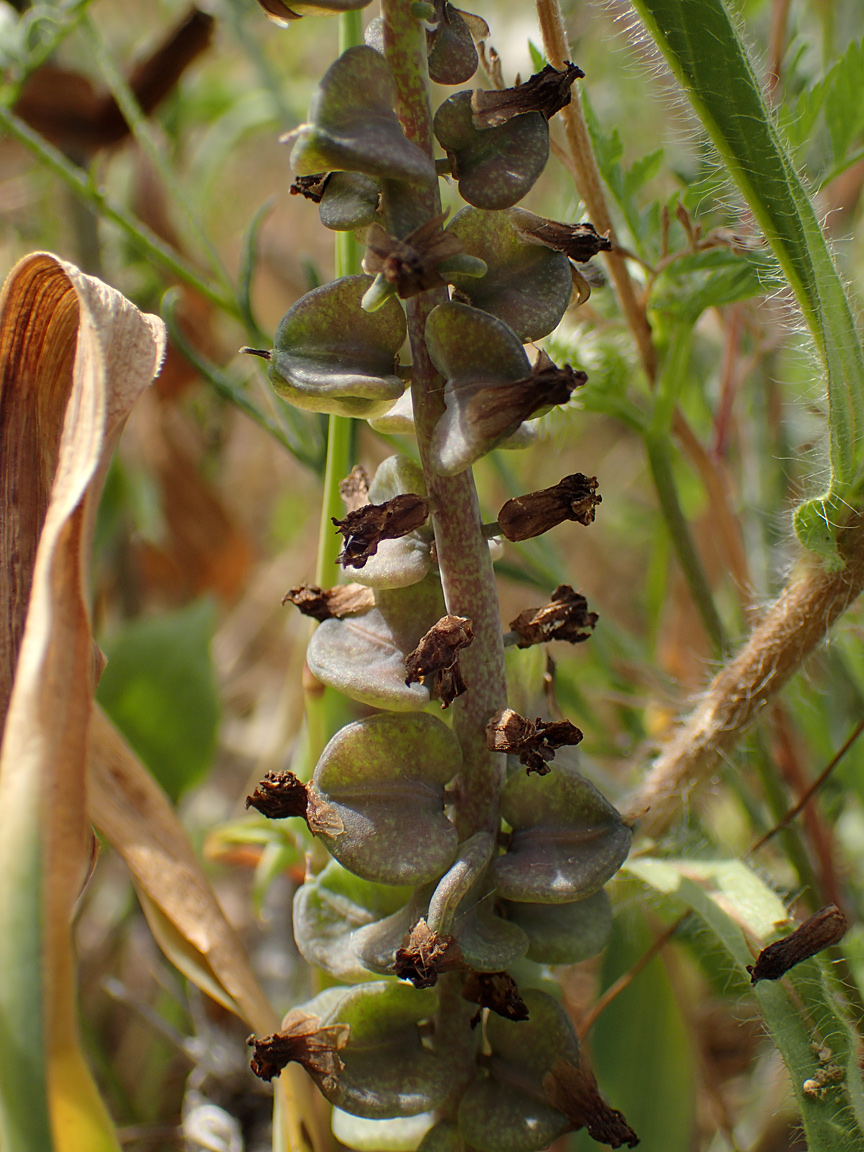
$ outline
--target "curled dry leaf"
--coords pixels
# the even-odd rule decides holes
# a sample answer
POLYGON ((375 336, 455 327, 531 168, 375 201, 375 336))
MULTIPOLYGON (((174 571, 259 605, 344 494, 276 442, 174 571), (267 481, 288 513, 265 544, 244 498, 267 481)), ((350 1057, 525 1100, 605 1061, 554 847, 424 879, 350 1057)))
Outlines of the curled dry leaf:
POLYGON ((478 1011, 472 1019, 471 1023, 472 1029, 478 1023, 484 1007, 507 1019, 515 1022, 529 1020, 529 1011, 512 976, 503 971, 495 973, 487 973, 471 972, 466 979, 461 993, 465 1000, 479 1005, 478 1011))
POLYGON ((510 628, 516 635, 517 648, 526 648, 536 644, 557 640, 578 643, 588 639, 596 624, 598 617, 596 613, 588 611, 586 598, 567 585, 560 585, 555 590, 549 603, 539 608, 525 610, 509 624, 510 628))
POLYGON ((394 970, 395 974, 402 979, 410 981, 416 988, 429 988, 434 986, 442 973, 463 968, 464 964, 458 944, 453 936, 439 934, 430 929, 425 919, 420 919, 412 929, 404 945, 396 952, 394 970))
POLYGON ((578 1067, 563 1059, 558 1061, 544 1079, 543 1087, 550 1103, 566 1115, 575 1129, 585 1127, 593 1140, 616 1149, 626 1145, 629 1149, 639 1145, 639 1138, 630 1126, 621 1112, 611 1107, 600 1095, 594 1074, 586 1068, 578 1067))
POLYGON ((268 819, 279 819, 293 817, 302 817, 313 834, 339 835, 344 829, 342 821, 330 805, 318 795, 312 787, 303 783, 291 771, 271 771, 266 774, 251 796, 247 796, 245 804, 247 809, 253 807, 268 819))
POLYGON ((540 111, 547 120, 572 101, 571 86, 576 79, 584 76, 582 70, 568 61, 563 69, 558 71, 550 63, 524 83, 512 88, 493 91, 477 89, 472 93, 471 104, 474 126, 479 129, 498 127, 518 115, 533 111, 540 111))
POLYGON ((87 814, 86 763, 92 697, 102 660, 92 641, 86 573, 96 504, 119 430, 134 402, 159 369, 165 334, 159 318, 143 315, 119 293, 48 253, 36 253, 23 258, 10 273, 0 297, 0 545, 0 728, 0 973, 0 1032, 19 1058, 6 1065, 4 1098, 26 1111, 21 1130, 35 1146, 50 1146, 52 1128, 58 1145, 66 1146, 66 1130, 84 1133, 93 1147, 115 1148, 116 1138, 79 1046, 70 927, 74 906, 92 863, 93 837, 87 814))
POLYGON ((552 487, 508 500, 500 511, 498 521, 502 533, 508 540, 515 542, 535 537, 565 521, 575 521, 586 526, 595 520, 595 506, 603 500, 597 492, 598 482, 596 478, 577 473, 568 476, 552 487))
POLYGON ((282 604, 292 603, 304 614, 322 622, 328 619, 341 619, 366 612, 374 606, 374 593, 372 589, 360 584, 353 583, 345 585, 341 585, 325 590, 315 585, 303 585, 290 589, 281 600, 282 604))
POLYGON ((554 759, 556 748, 577 745, 583 738, 582 732, 568 720, 546 722, 538 718, 534 723, 508 707, 493 715, 486 728, 487 745, 491 751, 516 754, 528 773, 535 772, 541 776, 550 771, 548 764, 554 759))
POLYGON ((474 638, 473 628, 469 619, 448 614, 439 620, 423 637, 413 652, 406 657, 406 685, 417 682, 425 683, 427 677, 433 678, 432 695, 442 700, 442 708, 447 708, 452 701, 467 690, 467 686, 462 676, 459 664, 459 651, 471 644, 474 638))
POLYGON ((759 953, 755 964, 747 966, 752 985, 763 979, 778 980, 794 966, 811 957, 826 948, 838 943, 843 937, 848 926, 844 913, 833 903, 818 911, 806 920, 791 934, 769 945, 759 953))
POLYGON ((332 521, 345 540, 345 545, 336 560, 345 567, 363 568, 370 557, 375 555, 380 541, 400 538, 419 528, 429 517, 429 503, 424 497, 411 493, 403 493, 380 505, 370 504, 349 512, 340 520, 333 516, 332 521))
POLYGON ((435 287, 443 286, 446 282, 439 272, 440 263, 462 252, 462 246, 457 236, 449 230, 445 231, 442 226, 447 215, 446 211, 400 239, 390 236, 380 224, 373 223, 366 233, 366 254, 363 261, 364 272, 375 275, 381 274, 386 281, 394 287, 398 296, 405 299, 435 287))
POLYGON ((255 1051, 250 1065, 255 1075, 268 1082, 279 1075, 290 1062, 298 1062, 325 1087, 331 1086, 345 1065, 337 1053, 347 1044, 350 1033, 349 1024, 322 1025, 318 1016, 295 1008, 285 1017, 281 1031, 260 1039, 250 1036, 247 1042, 255 1051))

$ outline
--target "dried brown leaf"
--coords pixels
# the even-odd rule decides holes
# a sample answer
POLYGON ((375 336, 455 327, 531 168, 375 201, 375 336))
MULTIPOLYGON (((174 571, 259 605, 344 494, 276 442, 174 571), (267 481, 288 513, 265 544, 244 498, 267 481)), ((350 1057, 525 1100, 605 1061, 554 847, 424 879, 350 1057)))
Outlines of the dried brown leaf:
POLYGON ((92 694, 102 661, 93 645, 85 576, 96 504, 116 438, 133 402, 157 372, 165 342, 162 321, 142 314, 117 292, 46 252, 21 259, 9 276, 0 295, 0 542, 5 563, 0 568, 0 609, 4 618, 0 652, 0 724, 6 715, 0 759, 0 884, 7 883, 0 902, 0 938, 19 938, 29 918, 37 918, 44 986, 45 1060, 52 1125, 61 1131, 78 1109, 109 1146, 111 1128, 79 1047, 70 926, 74 905, 91 866, 93 838, 87 815, 86 760, 92 694), (39 859, 35 892, 21 885, 22 862, 39 859), (25 891, 28 907, 15 905, 25 891))

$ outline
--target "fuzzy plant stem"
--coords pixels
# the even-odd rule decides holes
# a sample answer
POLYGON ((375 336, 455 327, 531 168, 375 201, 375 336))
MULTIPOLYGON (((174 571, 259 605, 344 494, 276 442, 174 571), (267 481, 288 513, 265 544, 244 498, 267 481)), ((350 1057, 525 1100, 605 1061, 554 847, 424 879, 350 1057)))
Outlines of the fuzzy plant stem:
MULTIPOLYGON (((410 299, 407 310, 412 356, 412 394, 417 442, 433 508, 437 557, 448 613, 471 618, 475 638, 460 660, 469 690, 452 704, 454 727, 462 748, 465 767, 455 802, 457 825, 461 837, 480 829, 498 831, 498 795, 503 779, 503 756, 487 751, 484 730, 489 717, 506 704, 503 643, 495 582, 487 543, 485 539, 471 470, 454 477, 441 477, 429 465, 429 446, 434 426, 444 410, 443 383, 429 357, 424 336, 426 320, 433 307, 447 299, 446 290, 410 299)), ((385 54, 396 79, 397 111, 405 134, 432 157, 433 141, 424 29, 405 0, 382 0, 385 54)), ((411 188, 410 205, 415 220, 408 220, 399 191, 385 188, 384 205, 389 230, 400 235, 442 212, 437 185, 411 188)))
POLYGON ((833 624, 864 588, 864 528, 860 518, 838 534, 838 546, 845 565, 839 572, 827 572, 817 558, 805 554, 797 571, 776 603, 772 606, 739 653, 715 677, 697 707, 660 754, 643 783, 626 807, 625 818, 639 821, 643 831, 657 838, 673 823, 696 788, 708 781, 734 746, 744 729, 763 707, 786 684, 823 639, 833 624))

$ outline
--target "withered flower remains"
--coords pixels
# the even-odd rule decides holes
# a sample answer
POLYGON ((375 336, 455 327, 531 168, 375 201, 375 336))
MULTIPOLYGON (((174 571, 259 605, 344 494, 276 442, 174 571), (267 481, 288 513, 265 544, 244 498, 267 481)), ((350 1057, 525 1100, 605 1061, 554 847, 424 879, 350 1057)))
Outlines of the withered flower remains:
POLYGON ((578 643, 588 639, 596 624, 598 617, 596 613, 588 611, 587 599, 567 585, 560 585, 555 590, 549 603, 539 608, 525 610, 509 624, 511 631, 516 634, 516 646, 522 648, 555 640, 578 643))
POLYGON ((296 1009, 286 1016, 281 1031, 260 1039, 250 1036, 247 1042, 255 1051, 250 1065, 255 1075, 268 1082, 292 1062, 300 1063, 317 1080, 325 1084, 342 1071, 345 1066, 337 1053, 347 1044, 350 1033, 349 1024, 336 1024, 322 1027, 318 1016, 296 1009))
POLYGON ((544 775, 550 771, 549 764, 559 747, 577 745, 584 738, 581 730, 567 720, 546 722, 538 718, 534 723, 508 707, 493 715, 486 728, 487 745, 491 751, 516 754, 528 773, 535 772, 539 775, 544 775))
POLYGON ((247 796, 245 806, 254 808, 269 819, 279 819, 293 817, 302 817, 313 834, 325 833, 334 837, 343 831, 342 821, 334 809, 314 791, 312 787, 302 782, 291 771, 271 771, 265 775, 251 796, 247 796))
POLYGON ((428 676, 433 678, 431 693, 442 700, 442 708, 447 708, 451 702, 467 690, 459 665, 459 651, 471 644, 474 638, 473 629, 469 618, 447 615, 439 620, 421 639, 415 650, 406 657, 406 685, 416 682, 424 682, 428 676))
POLYGON ((446 283, 439 272, 439 264, 463 251, 461 243, 454 233, 444 230, 442 226, 446 212, 428 221, 401 240, 391 237, 380 224, 373 223, 366 233, 366 254, 363 261, 364 270, 371 275, 381 274, 388 283, 393 285, 399 297, 405 299, 446 283))
POLYGON ((498 521, 502 534, 509 540, 515 542, 535 537, 565 521, 575 521, 586 526, 595 520, 595 506, 603 500, 597 492, 598 479, 577 473, 566 477, 552 487, 511 499, 500 510, 498 521))
POLYGON ((479 1010, 472 1020, 472 1028, 479 1022, 482 1009, 487 1008, 499 1015, 512 1021, 523 1021, 529 1019, 529 1012, 515 981, 506 971, 492 973, 471 972, 466 979, 461 993, 465 1000, 479 1005, 479 1010))
POLYGON ((289 188, 291 195, 300 195, 316 203, 320 203, 330 177, 331 173, 319 173, 312 175, 295 177, 289 188))
POLYGON ((517 115, 532 111, 540 111, 547 120, 572 100, 571 88, 574 81, 584 76, 584 72, 572 62, 565 62, 564 70, 559 71, 550 64, 518 86, 501 90, 476 90, 472 93, 471 104, 474 124, 477 129, 498 127, 517 115))
POLYGON ((833 903, 818 911, 806 920, 791 934, 771 944, 760 952, 755 964, 747 966, 752 985, 763 979, 778 980, 794 966, 839 942, 845 934, 848 925, 844 913, 833 903))
POLYGON ((569 1060, 562 1059, 557 1061, 552 1070, 544 1079, 543 1086, 550 1104, 566 1115, 576 1129, 585 1127, 593 1140, 616 1149, 626 1145, 629 1149, 638 1146, 639 1139, 621 1112, 611 1107, 600 1095, 595 1077, 589 1069, 574 1066, 569 1060))
POLYGON ((332 517, 332 521, 344 538, 346 543, 336 560, 345 567, 363 568, 370 557, 376 555, 379 543, 383 540, 400 538, 417 529, 425 522, 429 514, 429 503, 424 497, 411 493, 403 493, 380 505, 368 504, 353 511, 349 511, 342 520, 332 517))
POLYGON ((397 976, 412 983, 417 988, 428 988, 436 985, 440 973, 460 969, 465 967, 458 945, 454 937, 447 935, 440 936, 429 928, 425 919, 420 919, 411 931, 405 944, 396 952, 394 970, 397 976))
POLYGON ((322 622, 330 618, 340 619, 365 612, 374 606, 374 594, 371 589, 363 585, 352 583, 345 585, 341 585, 325 590, 315 585, 303 585, 290 589, 282 598, 281 604, 293 603, 301 613, 322 622))
POLYGON ((597 232, 593 225, 587 222, 572 224, 557 222, 520 209, 511 209, 510 220, 517 233, 527 242, 539 244, 564 254, 577 263, 585 263, 602 251, 612 251, 611 241, 597 232))
POLYGON ((575 389, 584 385, 588 378, 584 372, 577 372, 569 365, 558 368, 545 352, 541 351, 528 377, 509 383, 497 384, 488 388, 479 389, 466 406, 466 423, 481 440, 501 439, 515 432, 523 421, 543 409, 566 403, 575 389))
POLYGON ((358 464, 354 466, 349 474, 339 482, 339 492, 347 512, 355 511, 368 503, 369 489, 370 482, 368 474, 363 466, 358 464))

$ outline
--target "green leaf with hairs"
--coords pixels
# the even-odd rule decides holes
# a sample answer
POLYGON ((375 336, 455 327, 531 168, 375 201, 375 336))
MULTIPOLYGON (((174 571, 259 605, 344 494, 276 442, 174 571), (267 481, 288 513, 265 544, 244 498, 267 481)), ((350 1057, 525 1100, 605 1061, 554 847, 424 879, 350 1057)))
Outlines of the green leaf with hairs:
POLYGON ((770 245, 792 289, 823 364, 828 395, 831 480, 828 491, 798 507, 795 516, 796 531, 803 544, 820 555, 828 567, 835 568, 841 563, 837 548, 837 526, 848 518, 847 504, 858 501, 864 488, 864 360, 849 301, 825 241, 815 209, 781 140, 727 4, 720 0, 634 0, 634 5, 682 87, 770 245))

